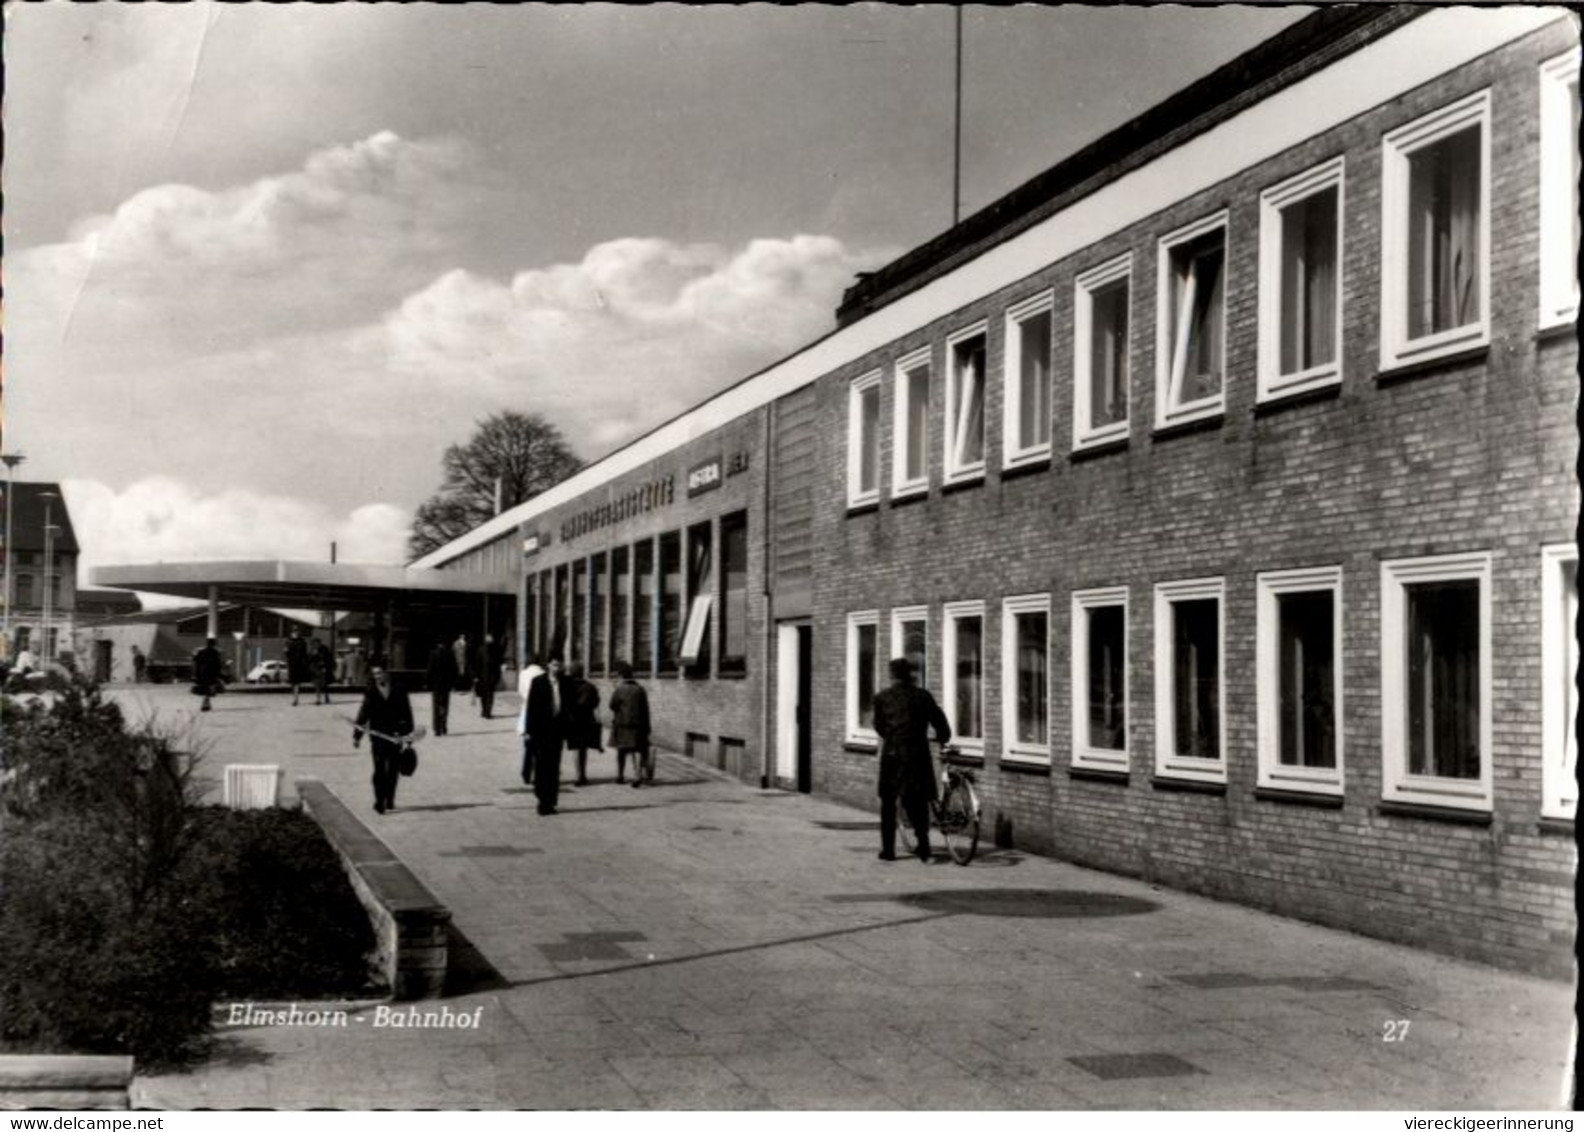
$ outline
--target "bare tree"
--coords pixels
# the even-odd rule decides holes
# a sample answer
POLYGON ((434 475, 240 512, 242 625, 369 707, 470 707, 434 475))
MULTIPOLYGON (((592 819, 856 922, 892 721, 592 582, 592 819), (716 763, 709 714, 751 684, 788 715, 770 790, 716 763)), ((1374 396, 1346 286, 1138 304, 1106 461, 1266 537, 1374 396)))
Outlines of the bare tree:
POLYGON ((506 411, 484 418, 467 444, 449 446, 442 459, 443 481, 440 490, 418 507, 409 539, 409 550, 415 559, 467 533, 497 514, 497 490, 500 511, 522 503, 574 474, 582 466, 555 425, 538 415, 506 411))

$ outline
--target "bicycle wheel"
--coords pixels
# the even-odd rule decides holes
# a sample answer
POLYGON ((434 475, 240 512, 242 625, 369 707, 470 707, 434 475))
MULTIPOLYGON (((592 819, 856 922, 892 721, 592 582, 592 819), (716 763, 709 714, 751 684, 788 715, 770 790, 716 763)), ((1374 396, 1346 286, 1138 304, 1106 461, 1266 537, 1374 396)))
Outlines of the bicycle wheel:
POLYGON ((949 853, 956 863, 966 866, 975 855, 979 833, 979 807, 976 795, 970 782, 959 777, 948 789, 941 803, 939 825, 949 853))

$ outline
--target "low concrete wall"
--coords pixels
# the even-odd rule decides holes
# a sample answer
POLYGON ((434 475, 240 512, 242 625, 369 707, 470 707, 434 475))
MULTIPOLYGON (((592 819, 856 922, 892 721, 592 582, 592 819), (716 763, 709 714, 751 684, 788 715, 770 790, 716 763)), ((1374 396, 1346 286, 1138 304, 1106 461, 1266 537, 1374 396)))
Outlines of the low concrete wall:
POLYGON ((51 1055, 0 1055, 0 1110, 37 1109, 88 1110, 129 1109, 128 1093, 133 1075, 133 1058, 128 1056, 51 1055))
POLYGON ((318 778, 300 778, 295 783, 304 811, 314 818, 340 856, 353 887, 370 916, 377 936, 377 960, 397 1001, 441 996, 446 976, 450 912, 366 825, 318 778))

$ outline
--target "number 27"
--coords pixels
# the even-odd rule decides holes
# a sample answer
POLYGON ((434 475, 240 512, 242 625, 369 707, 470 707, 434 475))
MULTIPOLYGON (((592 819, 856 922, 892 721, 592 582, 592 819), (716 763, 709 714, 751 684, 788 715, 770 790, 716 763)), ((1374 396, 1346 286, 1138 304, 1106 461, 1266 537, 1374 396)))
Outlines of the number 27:
POLYGON ((1405 1041, 1408 1035, 1411 1020, 1400 1019, 1384 1021, 1382 1038, 1383 1042, 1400 1042, 1405 1041))

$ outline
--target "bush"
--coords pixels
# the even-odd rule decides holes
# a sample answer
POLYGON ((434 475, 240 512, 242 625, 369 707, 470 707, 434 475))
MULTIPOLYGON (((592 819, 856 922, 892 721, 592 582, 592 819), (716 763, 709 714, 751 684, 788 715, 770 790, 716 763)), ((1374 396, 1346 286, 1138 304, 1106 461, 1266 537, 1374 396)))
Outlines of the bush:
POLYGON ((37 702, 24 708, 0 697, 0 979, 0 1042, 44 1052, 131 1053, 145 1065, 181 1061, 202 1050, 216 997, 300 997, 351 993, 367 988, 374 935, 336 856, 310 818, 285 810, 239 812, 201 805, 192 746, 153 725, 128 730, 118 707, 86 684, 75 684, 52 705, 37 702))

